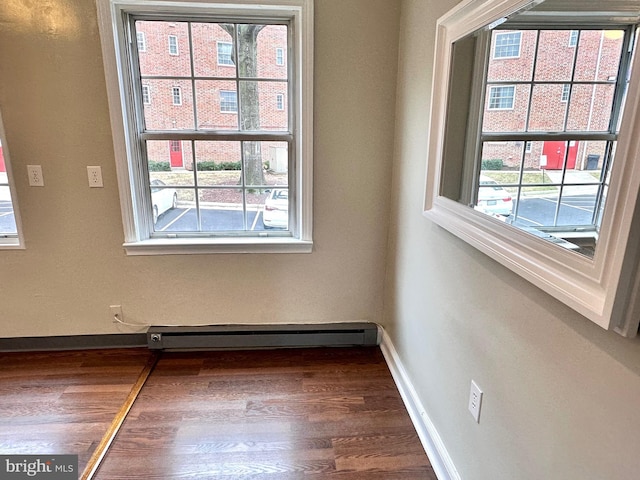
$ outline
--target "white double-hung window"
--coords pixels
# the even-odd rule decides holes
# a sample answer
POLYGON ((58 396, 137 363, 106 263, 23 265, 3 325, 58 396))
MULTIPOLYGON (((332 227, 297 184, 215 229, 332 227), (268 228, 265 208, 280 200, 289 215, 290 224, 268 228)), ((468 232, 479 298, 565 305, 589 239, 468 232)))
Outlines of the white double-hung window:
POLYGON ((4 129, 1 116, 0 119, 0 249, 9 249, 24 248, 24 243, 22 239, 20 224, 11 174, 11 171, 7 146, 5 140, 4 129))
POLYGON ((171 1, 97 0, 109 97, 127 253, 131 254, 230 252, 311 252, 312 146, 312 0, 220 1, 171 1), (170 55, 164 43, 148 41, 144 52, 139 49, 135 40, 143 36, 148 39, 173 37, 181 47, 180 55, 170 55), (275 46, 288 52, 287 68, 282 68, 271 53, 275 46), (173 95, 157 95, 152 103, 147 101, 150 88, 156 92, 170 91, 173 95), (283 92, 283 109, 273 102, 273 91, 283 92), (219 51, 222 44, 229 61, 220 63, 219 51), (180 102, 175 102, 175 92, 180 91, 180 102))

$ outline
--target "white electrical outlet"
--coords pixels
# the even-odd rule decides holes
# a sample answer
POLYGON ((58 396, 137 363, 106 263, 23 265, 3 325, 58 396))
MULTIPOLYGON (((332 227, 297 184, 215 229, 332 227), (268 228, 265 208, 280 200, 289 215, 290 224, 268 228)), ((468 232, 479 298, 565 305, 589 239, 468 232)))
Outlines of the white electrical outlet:
POLYGON ((98 188, 103 187, 103 181, 101 171, 101 166, 87 166, 88 182, 90 187, 94 188, 98 188))
POLYGON ((470 411, 477 423, 479 423, 480 412, 482 400, 483 393, 476 383, 472 380, 468 407, 470 411))
POLYGON ((39 165, 27 165, 28 178, 30 186, 40 186, 40 187, 44 186, 44 182, 43 178, 42 167, 39 165))
POLYGON ((121 305, 111 305, 110 308, 113 323, 125 322, 124 321, 124 319, 121 305))

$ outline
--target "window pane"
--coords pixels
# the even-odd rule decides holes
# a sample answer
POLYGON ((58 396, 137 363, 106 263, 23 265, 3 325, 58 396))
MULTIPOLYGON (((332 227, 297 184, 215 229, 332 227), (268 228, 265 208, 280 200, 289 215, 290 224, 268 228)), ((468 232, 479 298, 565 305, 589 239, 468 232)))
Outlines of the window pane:
POLYGON ((534 77, 534 81, 555 81, 559 82, 571 80, 573 68, 575 52, 575 47, 570 46, 569 41, 569 31, 565 30, 544 30, 540 32, 537 56, 536 69, 534 77))
MULTIPOLYGON (((524 31, 519 32, 521 36, 520 55, 514 58, 495 58, 491 55, 488 68, 487 78, 489 82, 498 80, 511 81, 530 81, 532 76, 533 62, 536 40, 536 31, 524 31)), ((494 31, 492 35, 492 46, 496 41, 495 37, 500 32, 494 31)))
POLYGON ((567 102, 562 101, 564 88, 564 84, 534 84, 533 89, 530 111, 528 131, 549 132, 563 131, 564 127, 567 108, 567 102))
POLYGON ((144 105, 144 112, 145 126, 146 130, 168 130, 185 129, 194 130, 193 98, 192 89, 190 80, 171 80, 143 79, 143 83, 149 86, 154 95, 153 97, 154 101, 149 104, 144 105), (175 104, 176 95, 179 95, 180 100, 179 104, 175 104))
POLYGON ((287 79, 287 69, 277 64, 274 52, 276 48, 287 49, 287 27, 283 25, 237 25, 239 45, 239 76, 247 78, 287 79))
POLYGON ((136 34, 143 33, 146 40, 145 50, 138 52, 140 73, 143 76, 158 76, 187 77, 191 75, 188 22, 143 21, 135 21, 136 34), (170 45, 175 45, 174 54, 170 53, 170 45), (175 42, 169 39, 175 38, 175 42))
POLYGON ((484 132, 516 132, 525 130, 530 91, 530 85, 518 85, 514 86, 503 87, 489 86, 486 93, 486 104, 482 128, 484 132), (509 109, 510 101, 512 106, 509 109))
POLYGON ((286 103, 286 83, 280 82, 264 82, 240 81, 241 108, 242 130, 288 131, 288 115, 287 111, 284 107, 286 103), (277 100, 278 95, 282 95, 283 103, 283 109, 278 109, 277 100))
POLYGON ((199 190, 200 214, 201 218, 202 230, 207 231, 240 231, 245 230, 245 224, 243 206, 243 193, 242 189, 224 188, 222 189, 205 189, 199 190))
POLYGON ((241 163, 241 143, 228 141, 196 141, 195 145, 198 186, 236 186, 241 185, 242 181, 241 163))
POLYGON ((196 93, 198 124, 198 129, 207 130, 238 130, 237 100, 236 85, 235 81, 222 81, 198 80, 196 83, 196 93))
POLYGON ((158 180, 169 186, 194 186, 193 159, 191 141, 170 141, 162 140, 160 141, 147 141, 146 146, 148 161, 149 181, 158 180))
POLYGON ((608 131, 615 88, 615 84, 598 84, 586 85, 582 84, 580 85, 573 85, 573 89, 570 102, 567 126, 567 131, 608 131))
POLYGON ((195 205, 195 191, 191 189, 179 189, 165 188, 161 190, 152 186, 152 191, 151 195, 154 212, 154 217, 158 214, 154 227, 155 232, 194 232, 198 230, 198 223, 195 205), (176 207, 172 205, 176 196, 176 207))
POLYGON ((235 64, 233 60, 233 37, 230 32, 233 32, 233 24, 204 23, 192 23, 192 38, 194 54, 194 68, 195 76, 200 77, 235 77, 236 73, 235 64))
POLYGON ((245 185, 250 186, 281 186, 286 187, 288 183, 288 147, 286 142, 243 142, 243 153, 245 169, 245 185))
POLYGON ((576 63, 575 76, 575 81, 608 81, 617 77, 624 36, 624 32, 620 30, 583 30, 580 34, 576 63))
MULTIPOLYGON (((483 174, 492 176, 490 177, 499 183, 518 183, 520 167, 522 161, 523 155, 524 142, 484 142, 482 153, 481 169, 483 174)), ((528 153, 525 159, 529 159, 532 156, 528 153)), ((527 163, 524 168, 528 168, 531 166, 527 163)))
POLYGON ((585 226, 593 224, 593 217, 598 189, 597 185, 589 186, 565 186, 563 190, 557 221, 557 226, 585 226))

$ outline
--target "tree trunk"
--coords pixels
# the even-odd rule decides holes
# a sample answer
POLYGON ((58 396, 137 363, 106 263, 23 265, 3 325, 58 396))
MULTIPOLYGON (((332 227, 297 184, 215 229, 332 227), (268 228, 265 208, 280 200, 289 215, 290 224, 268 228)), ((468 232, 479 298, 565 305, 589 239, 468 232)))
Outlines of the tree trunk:
MULTIPOLYGON (((239 24, 235 33, 233 25, 220 25, 233 37, 234 47, 232 57, 237 66, 238 74, 241 78, 256 78, 258 73, 258 60, 257 37, 259 32, 263 29, 264 25, 239 24), (235 59, 236 51, 239 58, 235 59)), ((255 131, 260 129, 260 116, 259 105, 258 82, 250 81, 240 81, 238 96, 239 101, 240 129, 244 131, 255 131)), ((244 141, 243 147, 245 185, 264 185, 264 171, 262 165, 261 142, 250 142, 244 141)))

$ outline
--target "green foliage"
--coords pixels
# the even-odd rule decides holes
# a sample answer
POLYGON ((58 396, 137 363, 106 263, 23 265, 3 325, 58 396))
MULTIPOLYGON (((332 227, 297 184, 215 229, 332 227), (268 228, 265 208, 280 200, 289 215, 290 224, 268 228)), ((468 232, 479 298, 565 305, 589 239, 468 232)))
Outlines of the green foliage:
POLYGON ((502 170, 503 166, 503 160, 501 159, 483 159, 481 163, 481 170, 502 170))
POLYGON ((198 171, 214 171, 237 170, 241 170, 241 162, 232 162, 228 161, 222 162, 204 161, 202 162, 198 162, 197 167, 198 171))
POLYGON ((170 164, 169 162, 162 162, 150 161, 148 164, 148 170, 151 171, 155 172, 160 171, 171 171, 170 164))

